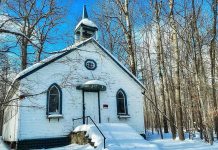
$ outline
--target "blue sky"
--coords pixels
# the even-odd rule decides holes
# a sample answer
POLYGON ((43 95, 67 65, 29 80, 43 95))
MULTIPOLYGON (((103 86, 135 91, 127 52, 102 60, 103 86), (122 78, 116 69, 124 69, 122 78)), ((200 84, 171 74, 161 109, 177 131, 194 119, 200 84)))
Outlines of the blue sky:
MULTIPOLYGON (((53 38, 51 43, 45 45, 45 51, 50 52, 59 50, 63 49, 68 46, 73 44, 74 33, 74 29, 76 25, 80 20, 81 19, 83 6, 86 5, 87 7, 88 14, 90 19, 93 20, 94 17, 93 10, 98 10, 97 0, 59 0, 59 5, 66 9, 66 13, 65 16, 64 16, 61 24, 57 26, 55 30, 53 30, 52 34, 53 38)), ((203 7, 204 11, 209 10, 210 10, 210 6, 209 8, 207 3, 203 5, 203 7)), ((142 4, 146 5, 148 4, 145 4, 142 0, 142 4)))
POLYGON ((82 15, 83 6, 86 5, 89 17, 90 18, 92 18, 92 14, 91 13, 93 9, 96 9, 96 0, 64 0, 63 2, 62 0, 60 5, 62 5, 65 9, 66 7, 66 15, 64 19, 63 17, 63 23, 57 27, 57 32, 53 34, 59 33, 56 35, 59 36, 63 36, 59 38, 58 39, 55 43, 47 45, 46 48, 48 51, 59 50, 64 48, 68 46, 69 45, 73 44, 73 41, 74 29, 76 25, 80 20, 82 15), (66 34, 68 35, 65 35, 66 34))
MULTIPOLYGON (((74 29, 77 24, 80 20, 82 16, 82 14, 83 6, 86 5, 89 16, 89 18, 92 18, 93 15, 91 13, 93 9, 96 9, 96 0, 59 0, 59 5, 66 9, 65 11, 65 15, 62 20, 62 23, 57 26, 51 33, 52 37, 51 43, 47 43, 45 46, 45 51, 48 52, 57 51, 63 49, 68 46, 73 44, 74 33, 74 29)), ((17 57, 17 55, 12 54, 14 53, 9 53, 10 56, 14 59, 18 58, 17 57)), ((18 47, 13 49, 13 51, 19 55, 19 52, 18 47)), ((30 57, 29 59, 32 61, 34 61, 34 56, 30 57)), ((46 55, 43 57, 47 57, 46 55)))

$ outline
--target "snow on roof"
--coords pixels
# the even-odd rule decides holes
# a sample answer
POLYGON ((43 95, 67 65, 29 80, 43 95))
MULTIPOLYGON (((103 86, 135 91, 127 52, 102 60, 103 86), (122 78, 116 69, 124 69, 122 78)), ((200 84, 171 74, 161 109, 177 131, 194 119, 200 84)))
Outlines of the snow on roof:
POLYGON ((59 51, 53 52, 56 53, 48 57, 33 65, 25 69, 19 73, 17 75, 15 78, 15 80, 18 79, 29 72, 37 68, 50 61, 56 58, 66 52, 73 49, 77 48, 77 46, 78 46, 91 39, 87 39, 87 40, 79 42, 75 44, 63 49, 59 51))
POLYGON ((66 48, 62 50, 57 52, 51 56, 35 64, 20 72, 16 77, 14 81, 18 79, 24 78, 22 77, 24 76, 30 72, 35 70, 36 69, 49 62, 61 55, 64 54, 70 50, 76 49, 78 47, 82 45, 87 42, 92 41, 96 43, 99 47, 100 48, 107 54, 108 54, 110 58, 111 57, 114 62, 115 62, 128 74, 143 88, 144 88, 144 86, 127 68, 120 62, 119 62, 117 58, 111 54, 108 50, 98 43, 95 39, 91 37, 91 38, 88 39, 77 43, 66 48))
POLYGON ((97 80, 91 80, 86 82, 83 84, 90 85, 94 84, 97 85, 101 85, 106 86, 106 85, 103 81, 97 80))
MULTIPOLYGON (((123 123, 100 123, 102 124, 97 124, 97 125, 103 133, 106 138, 106 148, 112 150, 127 150, 125 149, 132 150, 140 150, 144 149, 155 150, 159 149, 155 146, 157 145, 152 144, 147 141, 140 135, 134 129, 128 125, 123 123)), ((82 125, 75 128, 74 132, 82 131, 86 131, 86 135, 95 143, 95 146, 97 146, 97 149, 103 149, 103 138, 99 131, 97 129, 93 124, 88 124, 90 125, 82 125)))
POLYGON ((63 53, 64 52, 62 52, 52 55, 45 59, 27 68, 22 71, 17 75, 15 79, 17 79, 27 73, 35 69, 36 68, 37 68, 42 65, 51 60, 57 57, 63 53))
POLYGON ((81 20, 76 27, 75 29, 76 31, 81 24, 92 27, 97 28, 98 28, 96 24, 92 21, 87 18, 85 18, 81 20))

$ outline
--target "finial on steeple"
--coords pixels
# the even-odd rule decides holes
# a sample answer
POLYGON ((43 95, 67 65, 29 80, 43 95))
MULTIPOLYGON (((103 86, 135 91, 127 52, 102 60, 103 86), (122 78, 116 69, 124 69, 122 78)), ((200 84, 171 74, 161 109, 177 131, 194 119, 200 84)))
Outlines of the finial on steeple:
POLYGON ((86 9, 86 5, 84 5, 83 10, 82 20, 83 19, 88 18, 88 14, 86 9))

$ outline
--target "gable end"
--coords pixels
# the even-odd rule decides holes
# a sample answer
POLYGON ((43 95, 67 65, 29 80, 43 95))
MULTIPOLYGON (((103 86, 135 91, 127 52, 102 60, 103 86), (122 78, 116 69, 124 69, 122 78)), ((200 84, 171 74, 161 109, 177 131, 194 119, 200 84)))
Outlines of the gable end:
POLYGON ((16 80, 20 80, 26 77, 40 69, 61 58, 65 56, 73 51, 86 44, 90 42, 94 42, 103 52, 107 54, 107 56, 111 58, 118 66, 134 80, 141 88, 145 89, 142 83, 137 79, 136 78, 133 74, 128 71, 127 70, 124 66, 119 63, 118 60, 116 60, 111 54, 110 55, 108 51, 95 40, 92 38, 89 39, 80 44, 75 48, 71 49, 56 57, 50 60, 35 68, 17 78, 16 80))

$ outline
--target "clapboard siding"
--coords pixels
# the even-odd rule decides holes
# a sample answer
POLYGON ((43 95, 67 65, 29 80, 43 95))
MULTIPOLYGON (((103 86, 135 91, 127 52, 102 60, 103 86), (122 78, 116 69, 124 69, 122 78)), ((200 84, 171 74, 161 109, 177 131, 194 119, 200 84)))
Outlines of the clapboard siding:
POLYGON ((21 105, 26 106, 38 106, 36 107, 20 107, 20 114, 18 120, 19 120, 18 137, 19 140, 59 137, 68 135, 73 128, 72 118, 82 117, 82 91, 76 89, 76 85, 84 83, 87 81, 95 79, 100 80, 106 83, 107 91, 100 91, 100 100, 101 118, 102 122, 107 122, 116 123, 120 122, 129 124, 140 133, 144 132, 143 102, 142 87, 132 78, 113 60, 104 52, 103 52, 95 42, 89 42, 82 46, 81 46, 79 50, 74 51, 42 68, 20 80, 21 91, 33 94, 43 93, 36 96, 26 98, 22 100, 21 105), (57 119, 48 119, 46 115, 46 91, 52 83, 57 83, 62 89, 62 110, 63 118, 57 119), (128 112, 131 118, 125 119, 118 119, 117 114, 116 93, 121 88, 124 90, 127 96, 128 112), (94 70, 87 70, 84 65, 85 59, 94 59, 97 63, 97 68, 94 70), (108 109, 103 109, 103 104, 108 104, 108 109))

